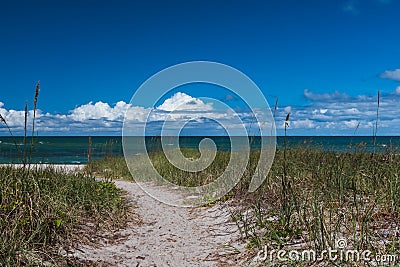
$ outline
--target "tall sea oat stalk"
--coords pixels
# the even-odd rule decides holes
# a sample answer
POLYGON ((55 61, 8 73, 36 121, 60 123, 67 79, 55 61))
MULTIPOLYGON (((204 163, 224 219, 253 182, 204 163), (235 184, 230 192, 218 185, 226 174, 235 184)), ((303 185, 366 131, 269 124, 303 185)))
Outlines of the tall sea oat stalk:
POLYGON ((276 97, 276 100, 274 108, 273 116, 275 119, 277 109, 278 107, 278 97, 276 97))
MULTIPOLYGON (((278 108, 278 97, 276 97, 276 100, 273 113, 273 120, 275 120, 277 108, 278 108)), ((275 121, 271 122, 273 123, 271 127, 271 137, 273 134, 274 125, 275 121)))
POLYGON ((26 143, 27 135, 27 129, 28 111, 28 104, 26 101, 24 111, 24 136, 23 143, 24 147, 23 156, 23 163, 25 167, 26 161, 26 153, 27 141, 26 143))
POLYGON ((286 158, 287 142, 287 128, 289 127, 290 113, 290 111, 286 116, 284 127, 284 175, 286 176, 287 172, 286 174, 286 158))
POLYGON ((40 80, 36 83, 36 87, 34 99, 33 117, 32 126, 32 134, 30 148, 30 153, 29 157, 30 161, 32 157, 32 151, 34 144, 34 139, 35 123, 36 115, 37 105, 38 95, 40 90, 39 88, 40 84, 40 80))
POLYGON ((281 180, 282 186, 282 206, 285 224, 285 228, 288 229, 290 224, 291 214, 290 196, 291 192, 291 185, 289 179, 288 181, 287 164, 286 152, 287 148, 287 128, 289 127, 290 113, 290 111, 286 116, 284 127, 284 148, 283 171, 282 182, 281 180))
POLYGON ((373 151, 375 155, 376 145, 376 140, 378 128, 379 111, 380 103, 380 92, 378 89, 377 109, 376 112, 376 117, 375 128, 373 132, 373 151))

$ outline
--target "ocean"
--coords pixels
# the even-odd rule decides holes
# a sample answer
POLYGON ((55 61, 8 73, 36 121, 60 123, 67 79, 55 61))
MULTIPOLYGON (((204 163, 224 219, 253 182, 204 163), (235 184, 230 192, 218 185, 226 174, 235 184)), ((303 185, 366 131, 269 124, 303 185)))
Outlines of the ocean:
MULTIPOLYGON (((32 153, 30 153, 31 148, 27 145, 24 153, 23 137, 18 137, 0 136, 0 163, 21 163, 24 155, 31 158, 31 163, 80 164, 84 164, 88 162, 89 139, 88 136, 63 137, 55 136, 48 137, 42 136, 35 137, 33 141, 32 153)), ((300 146, 328 151, 351 152, 362 150, 368 152, 374 151, 373 138, 370 136, 347 136, 343 137, 307 136, 289 136, 287 139, 287 147, 293 147, 300 146)), ((96 160, 106 156, 123 156, 122 140, 122 136, 96 136, 91 138, 91 159, 96 160)), ((400 136, 381 136, 376 139, 375 151, 378 153, 383 153, 390 150, 398 154, 400 147, 400 136)), ((180 146, 184 148, 198 148, 199 143, 204 137, 191 136, 186 138, 186 136, 179 139, 180 146)), ((230 141, 229 137, 215 137, 211 136, 218 150, 226 151, 230 151, 230 141)), ((160 137, 146 137, 147 151, 153 151, 161 150, 160 137)), ((251 140, 251 149, 260 149, 260 139, 254 136, 251 140)), ((277 148, 282 147, 284 142, 284 137, 277 137, 277 148)), ((135 137, 131 137, 133 145, 135 142, 135 137)), ((27 143, 29 144, 31 139, 27 137, 27 143)), ((143 153, 138 150, 138 154, 143 153)))

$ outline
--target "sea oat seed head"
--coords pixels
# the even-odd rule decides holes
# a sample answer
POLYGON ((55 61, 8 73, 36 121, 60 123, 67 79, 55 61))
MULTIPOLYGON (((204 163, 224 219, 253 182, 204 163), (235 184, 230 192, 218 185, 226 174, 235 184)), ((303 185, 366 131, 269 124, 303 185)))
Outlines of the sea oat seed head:
POLYGON ((290 111, 286 116, 285 123, 285 127, 289 127, 290 113, 291 115, 290 111))

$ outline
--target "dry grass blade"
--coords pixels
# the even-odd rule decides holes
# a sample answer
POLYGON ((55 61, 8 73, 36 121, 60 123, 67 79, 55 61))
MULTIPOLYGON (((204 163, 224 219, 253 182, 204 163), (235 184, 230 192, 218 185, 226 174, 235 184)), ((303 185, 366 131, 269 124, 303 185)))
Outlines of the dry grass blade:
POLYGON ((358 129, 359 129, 360 123, 359 121, 354 131, 353 135, 355 135, 358 129))
POLYGON ((374 153, 375 155, 376 144, 376 140, 378 128, 379 113, 380 101, 380 90, 378 90, 377 100, 377 104, 376 117, 375 128, 373 130, 373 139, 374 153))
POLYGON ((378 90, 378 108, 380 105, 380 90, 378 90))
POLYGON ((0 115, 0 121, 6 125, 7 125, 7 124, 5 120, 1 114, 0 115))
POLYGON ((276 100, 274 108, 273 117, 275 118, 276 117, 276 113, 278 106, 278 97, 276 97, 276 100))

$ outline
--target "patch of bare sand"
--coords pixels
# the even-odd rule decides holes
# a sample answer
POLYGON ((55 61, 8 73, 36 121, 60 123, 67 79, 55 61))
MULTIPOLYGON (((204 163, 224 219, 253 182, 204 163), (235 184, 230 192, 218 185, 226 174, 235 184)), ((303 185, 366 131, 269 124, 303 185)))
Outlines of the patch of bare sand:
MULTIPOLYGON (((72 256, 77 257, 83 260, 93 261, 105 266, 113 265, 119 266, 237 266, 235 259, 238 252, 242 250, 244 246, 237 241, 240 236, 234 223, 229 221, 229 214, 223 206, 218 204, 211 207, 183 208, 170 206, 160 202, 147 195, 136 183, 121 181, 115 181, 116 185, 126 191, 137 207, 136 211, 141 217, 143 224, 134 225, 120 231, 126 238, 119 242, 110 245, 92 246, 85 245, 76 250, 72 256)), ((152 189, 154 193, 163 194, 163 198, 176 198, 176 192, 169 191, 162 187, 154 185, 152 189)), ((153 185, 146 184, 147 189, 153 185)))

